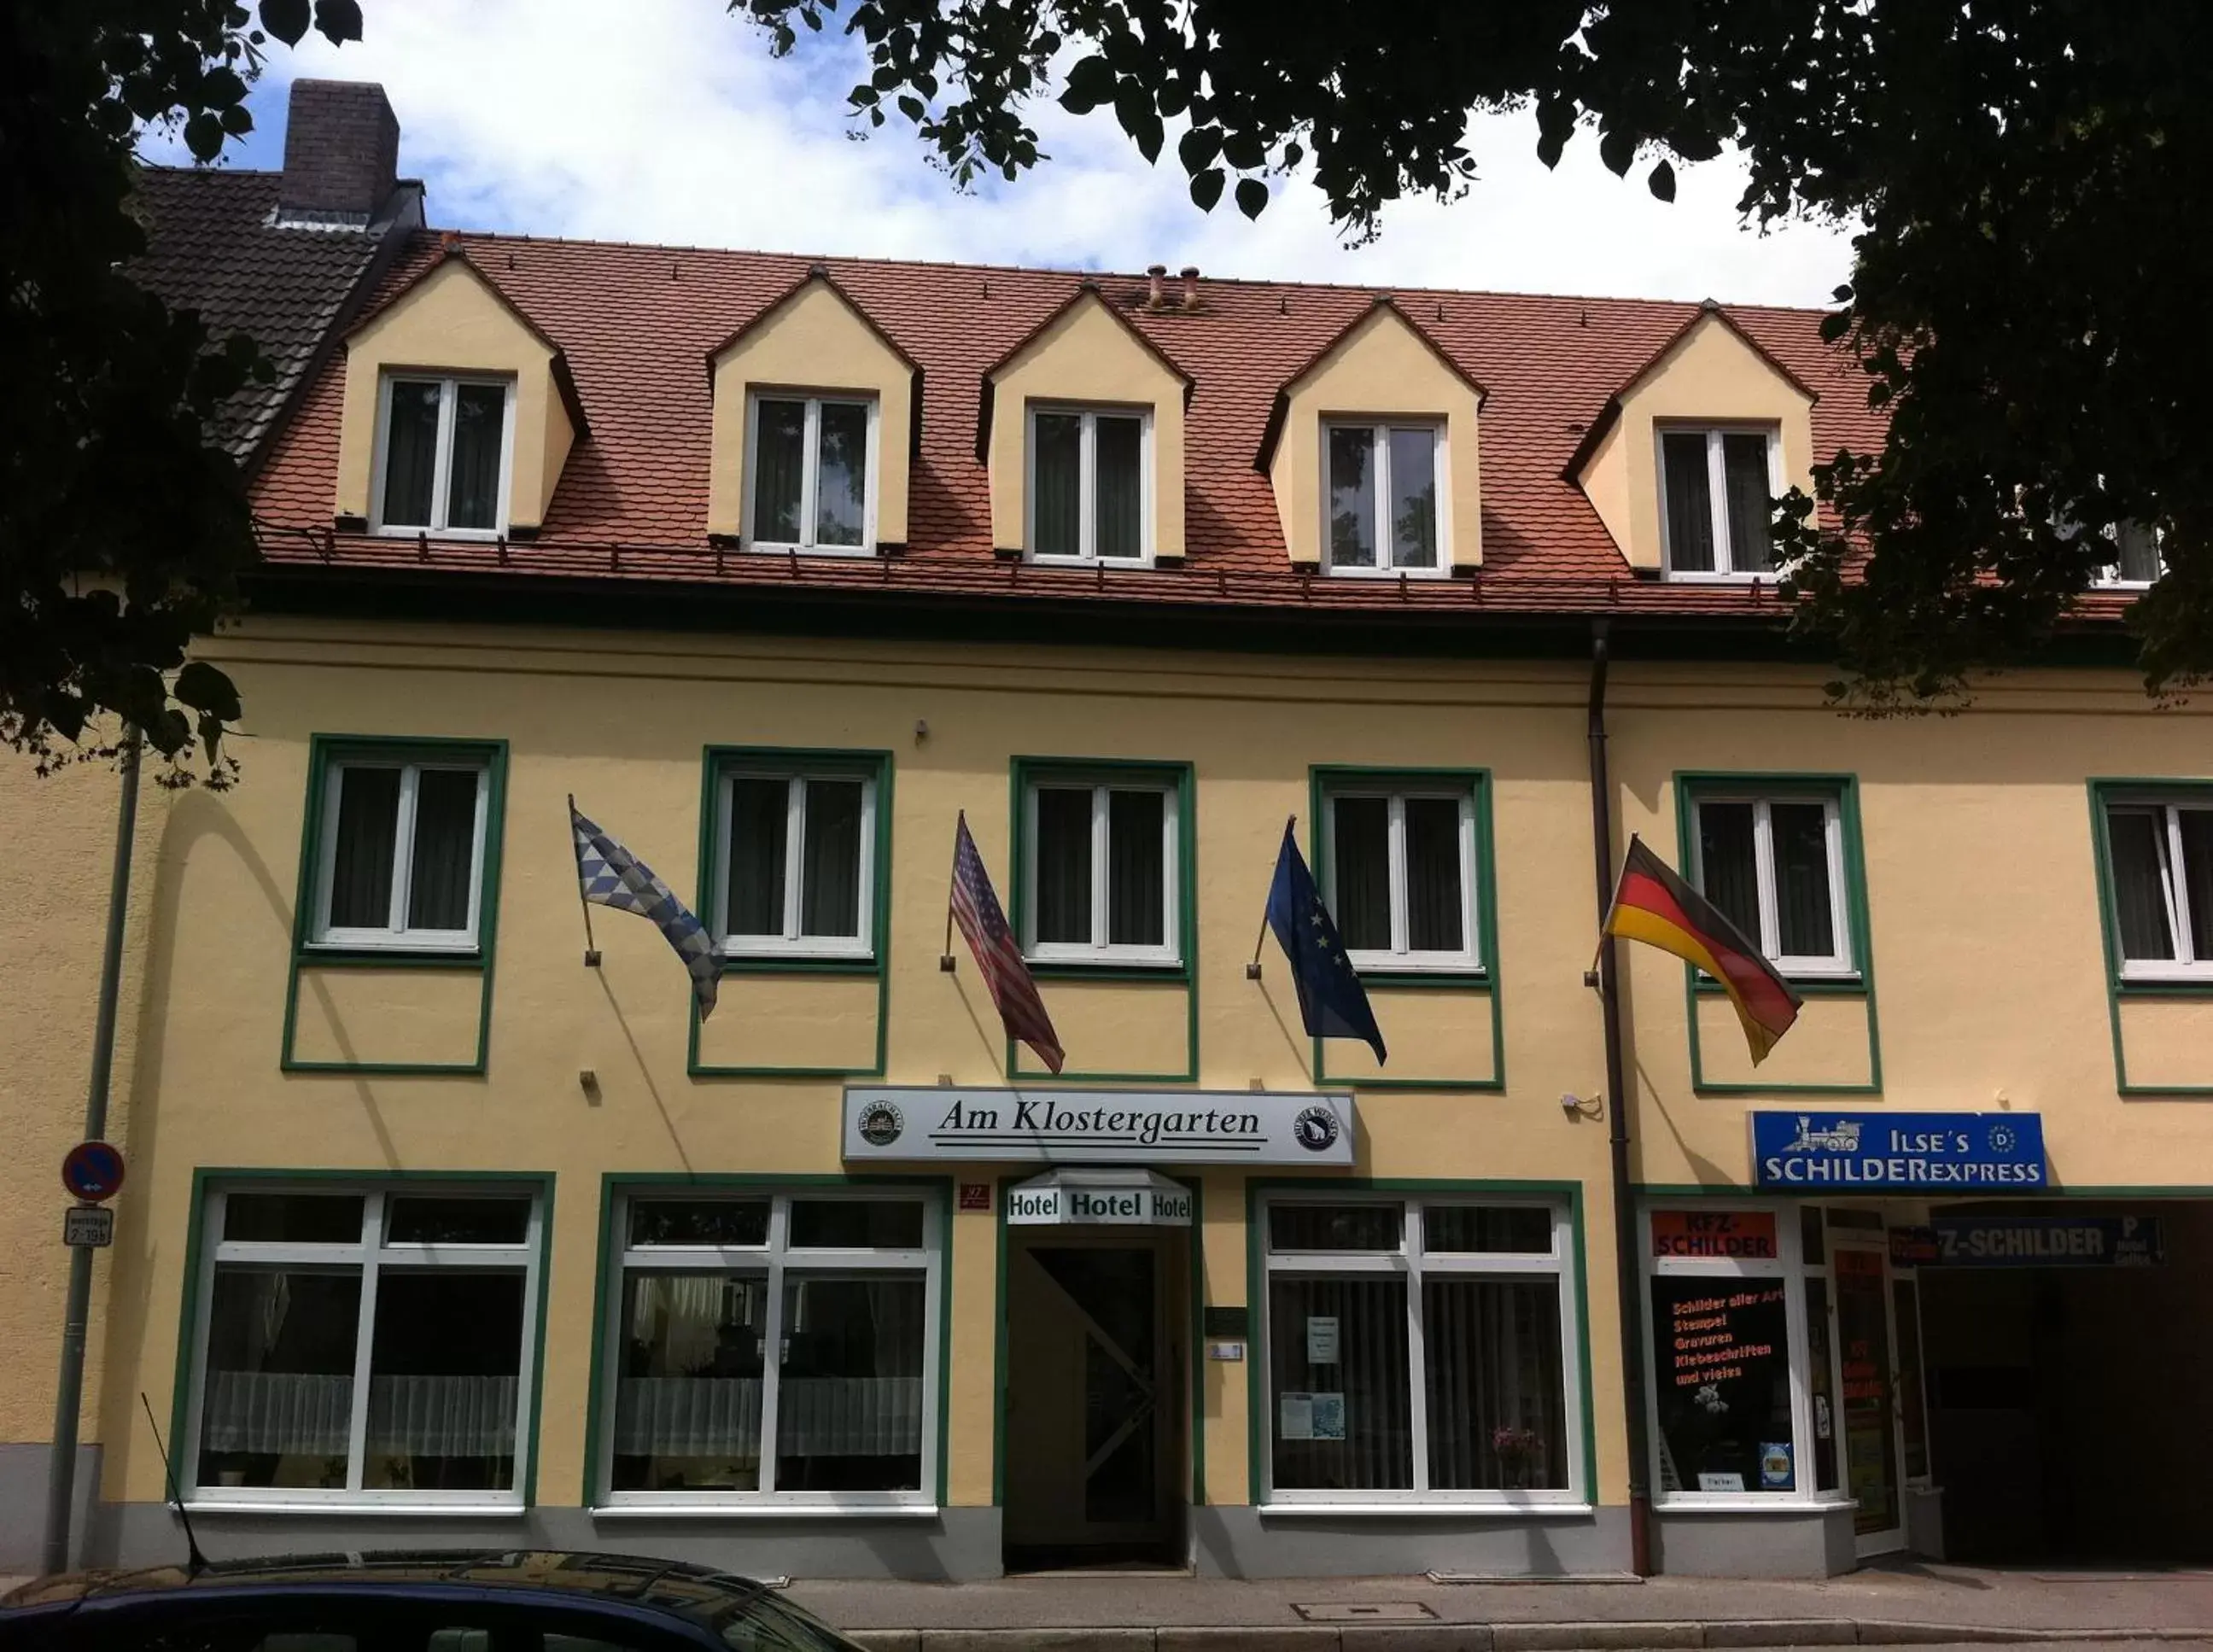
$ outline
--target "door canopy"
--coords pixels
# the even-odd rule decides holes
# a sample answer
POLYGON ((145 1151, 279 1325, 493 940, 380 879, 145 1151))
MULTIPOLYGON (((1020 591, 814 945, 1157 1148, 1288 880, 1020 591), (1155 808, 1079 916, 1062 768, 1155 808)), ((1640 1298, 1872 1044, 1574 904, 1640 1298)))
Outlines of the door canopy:
POLYGON ((1009 1225, 1126 1226, 1189 1228, 1194 1197, 1188 1188, 1166 1176, 1143 1167, 1060 1167, 1016 1185, 1008 1192, 1007 1220, 1009 1225))

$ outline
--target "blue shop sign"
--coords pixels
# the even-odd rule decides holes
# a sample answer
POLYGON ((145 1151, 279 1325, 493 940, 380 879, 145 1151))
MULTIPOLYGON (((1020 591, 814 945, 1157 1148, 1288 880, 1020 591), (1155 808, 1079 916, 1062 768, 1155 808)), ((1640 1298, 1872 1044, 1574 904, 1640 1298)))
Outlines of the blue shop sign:
POLYGON ((2164 1260, 2163 1236, 2158 1218, 2151 1216, 1937 1216, 1930 1224, 1936 1246, 1936 1265, 1959 1266, 2138 1267, 2155 1265, 2164 1260))
POLYGON ((1795 1191, 1855 1191, 1924 1192, 1935 1190, 2037 1191, 2048 1186, 2040 1116, 2032 1113, 1751 1113, 1755 1186, 1795 1191))

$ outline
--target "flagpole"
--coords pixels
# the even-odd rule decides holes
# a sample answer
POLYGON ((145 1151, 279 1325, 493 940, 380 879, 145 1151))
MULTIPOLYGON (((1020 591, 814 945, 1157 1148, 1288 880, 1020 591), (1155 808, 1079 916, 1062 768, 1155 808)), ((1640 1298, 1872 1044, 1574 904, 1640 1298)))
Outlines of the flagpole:
MULTIPOLYGON (((954 876, 949 875, 944 940, 939 964, 941 972, 950 973, 955 971, 956 965, 951 945, 954 920, 953 897, 954 876)), ((954 875, 957 877, 958 858, 958 838, 956 834, 956 850, 954 875)), ((965 826, 965 809, 960 815, 960 824, 965 826)))
MULTIPOLYGON (((1265 906, 1258 933, 1253 958, 1247 968, 1246 973, 1248 979, 1258 980, 1261 978, 1261 957, 1269 928, 1267 910, 1265 906)), ((1287 818, 1286 836, 1295 832, 1296 817, 1295 814, 1287 818)))
MULTIPOLYGON (((599 968, 601 963, 601 955, 595 945, 589 911, 590 902, 587 899, 581 878, 578 884, 580 905, 587 940, 583 960, 584 966, 588 968, 599 968)), ((573 794, 569 794, 567 801, 571 817, 572 839, 575 833, 576 810, 573 794)))

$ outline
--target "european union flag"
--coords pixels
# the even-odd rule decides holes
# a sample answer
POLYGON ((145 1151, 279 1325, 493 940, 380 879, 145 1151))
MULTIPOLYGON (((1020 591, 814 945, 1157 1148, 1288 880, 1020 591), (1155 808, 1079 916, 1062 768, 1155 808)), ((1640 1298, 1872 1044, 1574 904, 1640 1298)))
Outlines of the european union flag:
POLYGON ((1386 1060, 1386 1047, 1367 995, 1296 844, 1293 821, 1288 822, 1267 903, 1266 922, 1283 948, 1290 966, 1306 1031, 1317 1038, 1355 1038, 1369 1043, 1380 1064, 1386 1060))

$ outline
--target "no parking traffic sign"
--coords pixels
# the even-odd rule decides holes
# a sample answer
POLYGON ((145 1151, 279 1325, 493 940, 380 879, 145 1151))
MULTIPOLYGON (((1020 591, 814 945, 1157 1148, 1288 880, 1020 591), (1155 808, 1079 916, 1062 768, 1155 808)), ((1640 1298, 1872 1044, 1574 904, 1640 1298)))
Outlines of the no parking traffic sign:
POLYGON ((65 1156, 62 1167, 62 1181, 66 1190, 78 1199, 96 1203, 113 1198, 123 1184, 125 1170, 124 1157, 118 1148, 103 1141, 86 1141, 73 1148, 65 1156))

